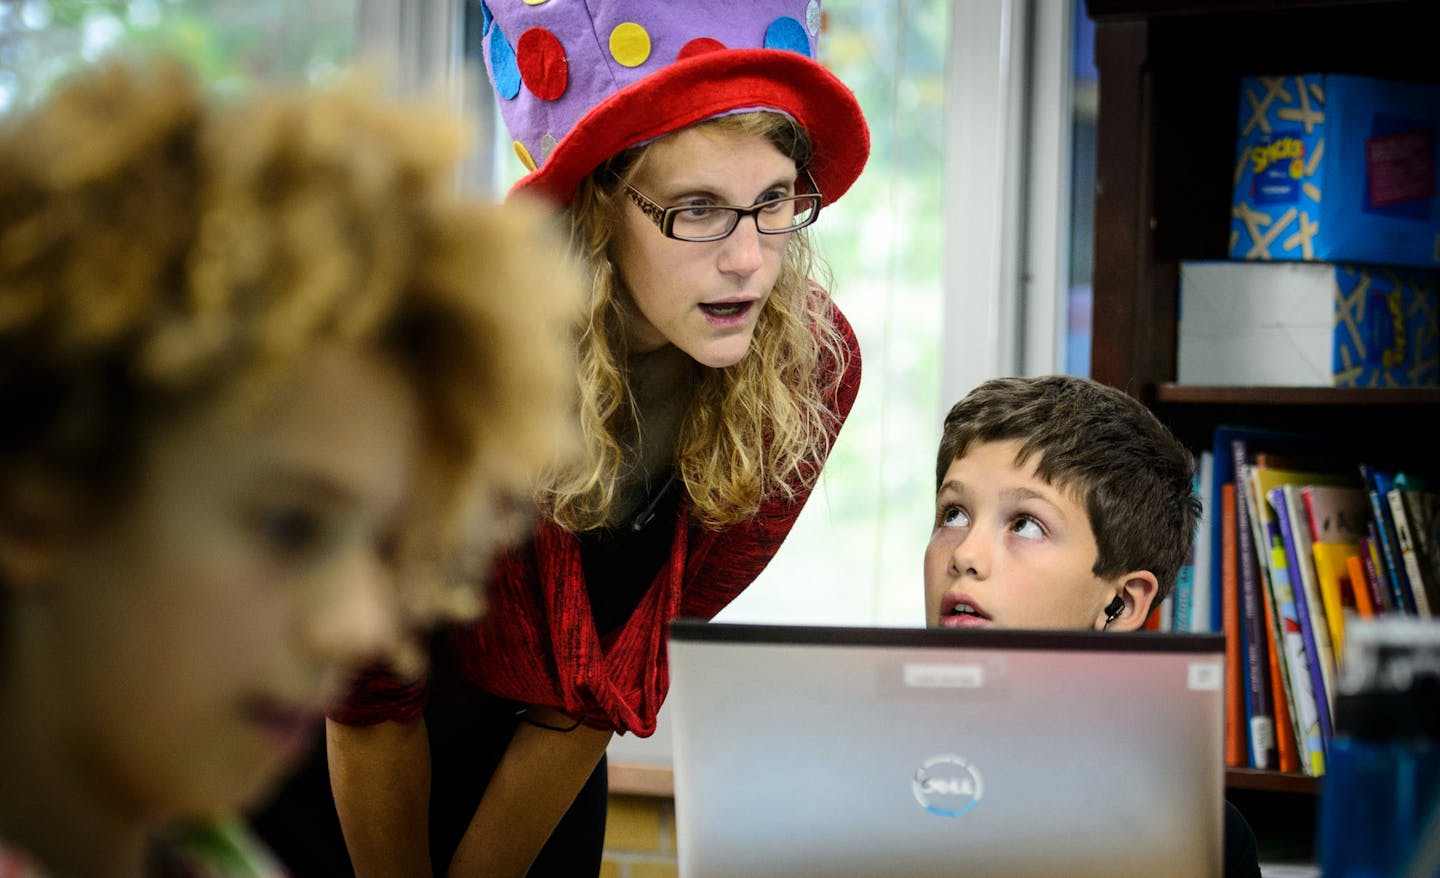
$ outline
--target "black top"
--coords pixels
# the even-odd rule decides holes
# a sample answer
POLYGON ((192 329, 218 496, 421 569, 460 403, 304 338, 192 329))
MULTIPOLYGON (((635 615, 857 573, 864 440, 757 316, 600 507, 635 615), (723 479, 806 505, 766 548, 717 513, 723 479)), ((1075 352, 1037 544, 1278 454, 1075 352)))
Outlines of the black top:
POLYGON ((602 637, 620 627, 629 619, 669 556, 681 494, 680 483, 672 471, 638 514, 620 526, 577 533, 586 588, 592 610, 596 632, 602 637))

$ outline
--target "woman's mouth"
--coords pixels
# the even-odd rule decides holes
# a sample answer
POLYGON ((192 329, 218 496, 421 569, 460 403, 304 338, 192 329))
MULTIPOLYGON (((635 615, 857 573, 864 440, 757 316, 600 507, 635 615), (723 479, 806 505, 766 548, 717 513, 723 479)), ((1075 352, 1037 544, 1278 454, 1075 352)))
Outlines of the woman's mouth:
POLYGON ((753 300, 711 303, 700 303, 699 308, 712 323, 729 324, 742 321, 754 304, 753 300))

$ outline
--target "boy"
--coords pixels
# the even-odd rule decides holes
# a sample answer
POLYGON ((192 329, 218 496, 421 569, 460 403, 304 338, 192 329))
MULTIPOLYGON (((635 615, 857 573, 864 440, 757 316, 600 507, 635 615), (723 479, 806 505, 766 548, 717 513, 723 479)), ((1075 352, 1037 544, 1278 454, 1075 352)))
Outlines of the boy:
POLYGON ((946 418, 938 456, 934 529, 925 554, 926 614, 930 627, 1083 628, 1135 631, 1173 586, 1192 539, 1201 506, 1192 493, 1192 455, 1140 403, 1119 391, 1092 381, 1065 375, 1029 379, 1005 378, 985 382, 954 406, 946 418))
MULTIPOLYGON (((1070 375, 1033 378, 1002 378, 984 382, 953 407, 945 420, 937 461, 934 528, 924 556, 927 627, 1055 628, 1134 631, 1173 587, 1194 535, 1201 504, 1192 492, 1192 455, 1142 404, 1115 388, 1070 375)), ((1230 878, 1257 878, 1260 874, 1254 834, 1239 811, 1225 803, 1225 875, 1230 878)))

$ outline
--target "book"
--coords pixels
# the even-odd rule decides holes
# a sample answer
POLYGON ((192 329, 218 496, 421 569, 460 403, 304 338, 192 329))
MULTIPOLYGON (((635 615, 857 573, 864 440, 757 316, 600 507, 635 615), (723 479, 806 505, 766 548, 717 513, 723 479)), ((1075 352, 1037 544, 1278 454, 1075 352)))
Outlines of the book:
MULTIPOLYGON (((1257 540, 1264 539, 1267 550, 1260 553, 1268 565, 1272 594, 1281 579, 1289 585, 1295 620, 1299 624, 1307 661, 1303 667, 1287 662, 1287 672, 1308 674, 1315 698, 1322 742, 1327 745, 1332 735, 1331 720, 1334 696, 1335 658, 1329 623, 1325 615, 1314 567, 1309 524, 1300 492, 1306 486, 1353 486, 1355 479, 1349 473, 1316 471, 1311 472, 1255 466, 1248 470, 1256 498, 1257 540)), ((1290 618, 1282 610, 1281 619, 1290 618)))
POLYGON ((1327 620, 1324 615, 1317 579, 1313 565, 1313 551, 1303 513, 1295 507, 1301 504, 1295 484, 1281 484, 1266 493, 1275 515, 1295 597, 1296 609, 1309 656, 1311 680, 1316 694, 1323 740, 1328 747, 1333 735, 1332 719, 1335 693, 1335 654, 1327 620))
POLYGON ((1297 606, 1302 606, 1308 616, 1312 654, 1318 656, 1328 709, 1321 714, 1326 719, 1333 712, 1337 655, 1334 645, 1334 631, 1344 624, 1337 593, 1333 602, 1334 622, 1330 620, 1329 607, 1322 592, 1315 566, 1313 544, 1317 539, 1302 495, 1308 488, 1314 505, 1319 498, 1319 523, 1328 537, 1354 534, 1358 525, 1357 515, 1364 516, 1352 504, 1364 494, 1358 490, 1353 475, 1340 472, 1305 473, 1273 470, 1263 475, 1262 481, 1279 486, 1283 493, 1283 507, 1275 506, 1277 513, 1282 513, 1281 528, 1282 540, 1286 540, 1287 556, 1292 572, 1292 583, 1298 587, 1297 606), (1356 495, 1331 493, 1346 488, 1356 490, 1356 495))
POLYGON ((1387 499, 1389 490, 1393 487, 1394 473, 1369 464, 1361 463, 1360 470, 1370 504, 1375 530, 1374 538, 1377 542, 1383 564, 1381 572, 1393 597, 1393 604, 1396 611, 1414 615, 1416 610, 1396 539, 1387 499))
POLYGON ((1336 668, 1340 667, 1343 657, 1344 634, 1347 614, 1351 612, 1366 616, 1373 615, 1366 595, 1366 612, 1360 613, 1357 593, 1353 586, 1347 560, 1353 556, 1358 564, 1358 553, 1356 544, 1345 542, 1316 542, 1311 545, 1316 581, 1330 635, 1336 668))
MULTIPOLYGON (((1321 438, 1311 435, 1233 424, 1217 424, 1212 431, 1212 447, 1210 453, 1211 470, 1210 474, 1211 496, 1219 498, 1221 485, 1236 482, 1232 441, 1237 438, 1267 449, 1284 450, 1297 449, 1301 452, 1313 452, 1325 444, 1321 438)), ((1218 563, 1222 522, 1217 515, 1209 517, 1210 541, 1210 583, 1209 587, 1211 617, 1207 631, 1222 631, 1221 582, 1222 572, 1218 563)), ((1237 493, 1237 508, 1241 498, 1237 493)))
POLYGON ((1264 650, 1263 612, 1261 604, 1263 566, 1257 557, 1262 544, 1260 533, 1256 528, 1255 501, 1248 474, 1254 468, 1248 463, 1243 440, 1235 440, 1237 512, 1237 580, 1239 584, 1239 612, 1242 658, 1245 680, 1247 718, 1249 725, 1252 769, 1271 769, 1275 767, 1273 702, 1270 695, 1269 669, 1264 650))
POLYGON ((1196 633, 1214 632, 1220 630, 1213 622, 1212 607, 1215 601, 1215 596, 1211 588, 1211 570, 1213 565, 1211 519, 1218 517, 1216 509, 1219 499, 1215 491, 1213 476, 1214 468, 1214 455, 1212 450, 1205 450, 1200 453, 1197 473, 1198 489, 1202 505, 1196 530, 1189 630, 1196 633))
POLYGON ((1240 655, 1238 584, 1236 574, 1236 485, 1231 481, 1220 488, 1221 508, 1216 520, 1221 526, 1220 550, 1221 558, 1218 568, 1223 572, 1220 607, 1222 615, 1222 630, 1225 636, 1226 672, 1225 703, 1225 758, 1227 767, 1248 767, 1250 762, 1247 750, 1248 737, 1245 726, 1244 679, 1240 655))
POLYGON ((1424 529, 1423 510, 1418 502, 1419 492, 1415 490, 1407 490, 1396 487, 1387 492, 1387 499, 1395 529, 1396 542, 1401 554, 1407 579, 1410 584, 1417 615, 1428 618, 1435 615, 1436 603, 1430 599, 1436 588, 1428 571, 1429 559, 1421 555, 1425 549, 1415 534, 1422 534, 1424 529), (1412 526, 1410 512, 1415 512, 1415 520, 1412 526), (1413 498, 1407 506, 1406 497, 1413 498))
POLYGON ((1354 552, 1346 556, 1345 562, 1358 616, 1364 618, 1372 618, 1377 614, 1371 598, 1371 591, 1366 582, 1366 575, 1361 553, 1367 551, 1362 539, 1362 544, 1356 546, 1354 552))
POLYGON ((1355 544, 1366 535, 1366 521, 1370 513, 1368 498, 1360 486, 1318 485, 1312 484, 1304 487, 1301 491, 1309 525, 1316 541, 1355 544))
POLYGON ((1353 590, 1346 567, 1346 559, 1365 536, 1365 525, 1369 510, 1368 499, 1362 488, 1311 484, 1303 487, 1300 492, 1311 536, 1316 578, 1337 665, 1342 651, 1344 607, 1356 605, 1353 597, 1347 602, 1344 594, 1353 590), (1325 570, 1322 574, 1322 553, 1325 570))
POLYGON ((1386 613, 1404 612, 1394 605, 1394 596, 1384 575, 1378 545, 1378 538, 1373 520, 1367 523, 1367 535, 1361 544, 1362 552, 1361 556, 1368 586, 1377 609, 1377 614, 1382 611, 1386 613))
POLYGON ((1301 771, 1295 725, 1292 719, 1294 708, 1280 663, 1282 654, 1279 646, 1280 632, 1272 598, 1267 593, 1262 601, 1265 620, 1266 648, 1275 718, 1275 726, 1279 771, 1292 773, 1301 771))
POLYGON ((1427 585, 1434 584, 1436 591, 1429 591, 1431 610, 1440 610, 1440 577, 1440 492, 1417 487, 1413 490, 1405 491, 1403 497, 1417 552, 1421 555, 1422 569, 1427 585))
MULTIPOLYGON (((1315 685, 1312 670, 1313 659, 1302 628, 1300 610, 1296 604, 1297 596, 1286 561, 1283 539, 1275 515, 1264 512, 1270 508, 1263 500, 1255 508, 1256 528, 1260 531, 1267 563, 1265 567, 1267 584, 1274 603, 1280 664, 1285 677, 1287 696, 1291 702, 1293 722, 1295 726, 1299 761, 1305 774, 1324 775, 1325 736, 1320 720, 1320 705, 1324 700, 1323 688, 1315 685)), ((1258 486, 1252 482, 1252 494, 1258 486)), ((1252 479, 1255 468, 1250 467, 1252 479)))
MULTIPOLYGON (((1198 535, 1202 528, 1197 519, 1196 532, 1192 537, 1184 562, 1178 571, 1175 584, 1167 598, 1170 611, 1163 618, 1162 630, 1190 632, 1192 628, 1196 556, 1198 535)), ((1204 502, 1201 498, 1202 493, 1199 460, 1198 456, 1192 456, 1192 493, 1200 502, 1201 516, 1204 512, 1204 502)))
POLYGON ((1430 605, 1421 574, 1419 559, 1413 542, 1400 490, 1393 488, 1386 493, 1386 501, 1391 517, 1395 538, 1395 545, 1401 560, 1405 577, 1411 588, 1411 599, 1415 605, 1416 615, 1427 618, 1432 615, 1430 605))

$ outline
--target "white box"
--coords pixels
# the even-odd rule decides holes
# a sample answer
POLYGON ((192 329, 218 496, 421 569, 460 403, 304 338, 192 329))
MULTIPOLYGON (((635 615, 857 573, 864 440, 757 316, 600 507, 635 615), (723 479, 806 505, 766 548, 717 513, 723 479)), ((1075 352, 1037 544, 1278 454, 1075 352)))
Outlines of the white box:
POLYGON ((1437 382, 1437 311, 1437 274, 1426 270, 1311 262, 1189 261, 1180 263, 1177 382, 1183 384, 1258 386, 1391 387, 1434 386, 1437 382))
POLYGON ((1332 386, 1332 341, 1334 322, 1334 266, 1316 263, 1258 263, 1207 261, 1181 263, 1177 382, 1183 384, 1220 385, 1332 386))

